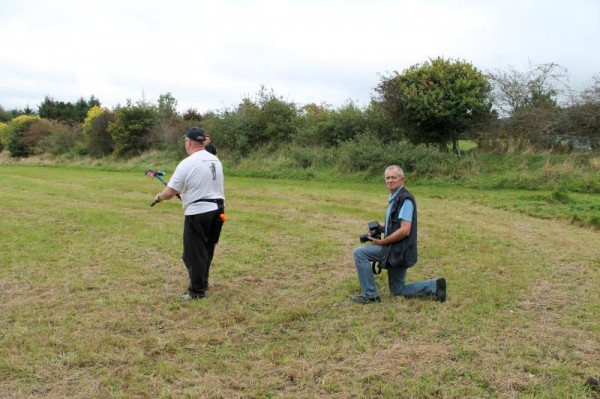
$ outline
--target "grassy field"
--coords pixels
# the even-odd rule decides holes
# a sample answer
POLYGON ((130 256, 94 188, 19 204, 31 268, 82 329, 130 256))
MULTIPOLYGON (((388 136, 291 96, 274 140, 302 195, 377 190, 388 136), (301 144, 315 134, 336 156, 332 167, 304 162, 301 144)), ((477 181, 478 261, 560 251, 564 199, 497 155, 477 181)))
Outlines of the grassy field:
MULTIPOLYGON (((226 177, 227 222, 215 257, 207 299, 187 303, 176 298, 185 291, 187 275, 181 260, 182 211, 177 200, 148 207, 160 185, 137 172, 111 172, 51 167, 0 166, 3 181, 0 198, 0 398, 518 398, 600 398, 586 380, 600 376, 600 232, 542 212, 537 219, 524 214, 528 205, 553 194, 410 186, 419 204, 420 261, 408 274, 409 281, 444 276, 449 283, 447 303, 390 297, 385 272, 377 278, 383 303, 363 306, 348 301, 359 292, 351 254, 368 220, 382 220, 387 193, 382 184, 323 183, 226 177), (521 207, 502 206, 504 197, 521 207)), ((589 195, 590 209, 597 209, 599 198, 589 195)), ((548 210, 553 201, 541 201, 548 210)))

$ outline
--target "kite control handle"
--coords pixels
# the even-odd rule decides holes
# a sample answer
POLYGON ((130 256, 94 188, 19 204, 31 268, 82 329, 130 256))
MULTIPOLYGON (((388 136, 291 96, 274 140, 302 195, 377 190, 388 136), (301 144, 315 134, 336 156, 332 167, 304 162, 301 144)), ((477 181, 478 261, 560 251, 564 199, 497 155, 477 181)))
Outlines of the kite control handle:
MULTIPOLYGON (((167 174, 163 171, 157 171, 150 169, 149 169, 145 171, 145 175, 149 177, 153 177, 157 179, 165 186, 167 186, 167 184, 163 179, 166 175, 167 174)), ((162 201, 157 201, 156 198, 150 205, 151 207, 162 201)), ((181 201, 181 197, 179 193, 175 194, 181 201)))

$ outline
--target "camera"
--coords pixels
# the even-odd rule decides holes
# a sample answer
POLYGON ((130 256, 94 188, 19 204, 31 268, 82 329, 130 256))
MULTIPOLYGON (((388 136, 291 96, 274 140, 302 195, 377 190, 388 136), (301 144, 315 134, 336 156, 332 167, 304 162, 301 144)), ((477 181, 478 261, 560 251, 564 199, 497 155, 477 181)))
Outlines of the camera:
POLYGON ((372 222, 368 222, 368 225, 369 233, 359 235, 359 239, 361 243, 366 243, 364 242, 370 241, 369 238, 370 237, 377 239, 381 239, 382 230, 382 226, 376 221, 370 221, 372 222))

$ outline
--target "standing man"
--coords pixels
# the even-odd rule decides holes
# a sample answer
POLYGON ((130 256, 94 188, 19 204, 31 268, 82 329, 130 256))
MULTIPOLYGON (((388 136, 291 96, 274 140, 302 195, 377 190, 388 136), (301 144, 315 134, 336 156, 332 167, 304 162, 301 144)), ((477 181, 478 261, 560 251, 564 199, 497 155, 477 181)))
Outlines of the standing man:
POLYGON ((182 295, 181 299, 200 299, 205 297, 208 286, 209 271, 213 256, 215 247, 219 239, 222 225, 224 220, 224 178, 222 165, 217 157, 205 151, 205 137, 202 127, 191 127, 185 136, 185 147, 188 157, 179 163, 165 189, 154 197, 156 202, 168 200, 180 193, 185 216, 183 236, 183 254, 182 258, 187 268, 189 276, 189 283, 188 292, 182 295))
POLYGON ((211 144, 211 136, 209 135, 205 135, 206 139, 205 144, 205 150, 216 156, 217 155, 217 151, 214 145, 211 144))
POLYGON ((388 187, 390 194, 385 221, 385 225, 380 227, 385 238, 379 239, 369 236, 372 245, 356 247, 354 251, 354 259, 362 294, 352 298, 353 302, 363 304, 381 301, 375 283, 373 262, 379 262, 380 266, 388 270, 388 282, 390 291, 394 296, 417 297, 431 296, 443 303, 446 299, 446 282, 444 278, 417 282, 405 284, 407 270, 417 262, 417 209, 416 202, 413 196, 404 186, 405 177, 402 169, 397 165, 393 165, 386 168, 384 173, 386 186, 388 187))

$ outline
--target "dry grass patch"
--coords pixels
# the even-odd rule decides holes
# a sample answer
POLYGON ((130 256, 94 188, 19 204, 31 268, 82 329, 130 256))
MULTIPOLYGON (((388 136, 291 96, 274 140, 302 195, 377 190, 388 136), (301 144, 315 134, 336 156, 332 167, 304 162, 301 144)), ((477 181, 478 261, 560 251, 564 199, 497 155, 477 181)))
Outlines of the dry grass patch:
POLYGON ((368 220, 382 219, 387 195, 383 186, 340 185, 233 178, 227 179, 227 222, 215 257, 207 299, 186 303, 176 298, 186 287, 186 272, 181 262, 181 209, 177 201, 147 207, 156 186, 139 175, 53 168, 11 167, 0 201, 3 205, 0 281, 0 396, 9 398, 128 397, 252 398, 545 397, 594 397, 585 378, 600 375, 600 300, 597 288, 600 276, 600 237, 597 231, 483 206, 473 201, 435 197, 429 189, 413 188, 419 204, 420 261, 409 273, 409 281, 445 275, 450 285, 447 303, 390 297, 385 272, 377 280, 384 302, 370 306, 357 306, 347 299, 358 291, 351 252, 368 220))

